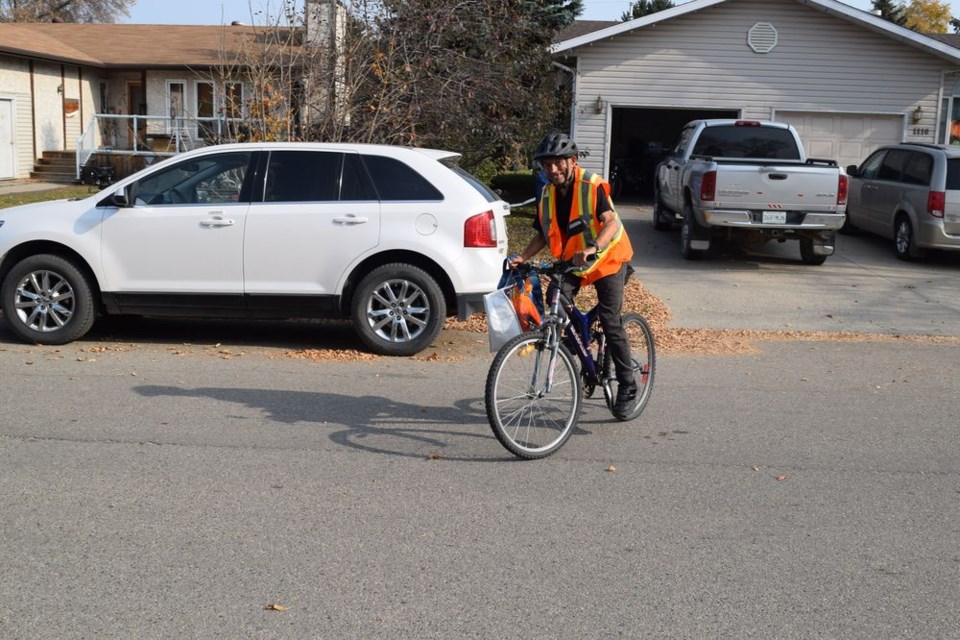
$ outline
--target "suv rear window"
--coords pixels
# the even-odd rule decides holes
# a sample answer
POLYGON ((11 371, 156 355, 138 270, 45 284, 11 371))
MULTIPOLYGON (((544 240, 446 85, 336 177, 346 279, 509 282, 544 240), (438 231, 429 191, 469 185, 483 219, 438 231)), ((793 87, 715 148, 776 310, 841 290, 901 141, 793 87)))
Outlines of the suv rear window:
POLYGON ((746 127, 729 125, 705 127, 700 134, 692 154, 717 157, 800 160, 800 153, 795 138, 789 130, 773 127, 746 127), (753 135, 744 135, 745 130, 753 135))
POLYGON ((381 201, 443 201, 443 195, 429 182, 413 169, 400 161, 389 157, 372 155, 365 155, 363 159, 371 176, 381 201))
POLYGON ((473 175, 456 165, 448 165, 444 163, 449 168, 465 180, 469 184, 473 187, 485 198, 487 202, 495 202, 501 200, 501 197, 494 192, 473 175))

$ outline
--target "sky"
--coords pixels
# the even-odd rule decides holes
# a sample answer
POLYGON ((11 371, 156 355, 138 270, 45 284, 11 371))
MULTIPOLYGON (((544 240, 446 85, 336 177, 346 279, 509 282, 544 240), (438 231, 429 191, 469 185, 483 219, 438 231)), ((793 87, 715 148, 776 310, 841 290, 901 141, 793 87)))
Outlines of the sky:
MULTIPOLYGON (((120 22, 139 24, 196 24, 211 25, 228 24, 235 20, 250 24, 261 24, 265 22, 263 15, 276 12, 280 5, 279 0, 137 0, 130 10, 130 16, 120 22)), ((619 20, 621 15, 630 8, 631 0, 584 0, 585 9, 579 20, 619 20)), ((847 4, 865 10, 869 9, 871 5, 870 0, 849 0, 847 4)), ((955 16, 960 15, 960 0, 955 0, 951 5, 955 16)), ((681 3, 675 0, 676 5, 681 3)))

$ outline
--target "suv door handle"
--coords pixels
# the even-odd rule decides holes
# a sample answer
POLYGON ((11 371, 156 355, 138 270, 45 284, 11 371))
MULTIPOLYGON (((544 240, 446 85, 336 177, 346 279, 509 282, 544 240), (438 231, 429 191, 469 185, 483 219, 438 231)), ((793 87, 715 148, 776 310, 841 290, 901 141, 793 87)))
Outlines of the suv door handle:
POLYGON ((368 222, 370 220, 366 217, 358 217, 353 215, 349 215, 344 217, 338 217, 333 219, 334 223, 340 224, 351 225, 363 224, 368 222))
POLYGON ((204 227, 220 227, 231 226, 235 224, 235 220, 216 217, 214 218, 205 219, 200 221, 200 225, 204 227))

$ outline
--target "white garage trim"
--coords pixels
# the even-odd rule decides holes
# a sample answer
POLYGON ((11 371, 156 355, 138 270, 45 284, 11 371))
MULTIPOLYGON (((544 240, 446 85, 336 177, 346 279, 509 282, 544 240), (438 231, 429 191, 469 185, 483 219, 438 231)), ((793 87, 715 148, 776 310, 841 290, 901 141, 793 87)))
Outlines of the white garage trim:
POLYGON ((874 150, 882 145, 901 143, 905 138, 906 117, 901 113, 862 113, 779 110, 773 114, 775 120, 789 123, 795 127, 803 142, 808 157, 821 158, 836 160, 841 167, 859 163, 874 150))

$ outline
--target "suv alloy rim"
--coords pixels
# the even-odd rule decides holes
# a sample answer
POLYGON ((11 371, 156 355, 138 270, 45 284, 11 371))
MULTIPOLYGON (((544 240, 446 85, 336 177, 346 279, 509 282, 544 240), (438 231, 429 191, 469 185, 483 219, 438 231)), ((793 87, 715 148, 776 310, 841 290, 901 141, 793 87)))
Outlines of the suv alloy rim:
POLYGON ((370 328, 381 338, 392 343, 405 342, 415 339, 425 331, 430 320, 431 310, 427 293, 414 283, 404 279, 391 279, 383 282, 374 290, 367 303, 366 315, 370 328))
POLYGON ((23 324, 32 330, 44 333, 60 330, 69 323, 74 314, 74 292, 69 282, 58 273, 46 269, 27 273, 17 286, 14 296, 14 304, 18 317, 23 324))

